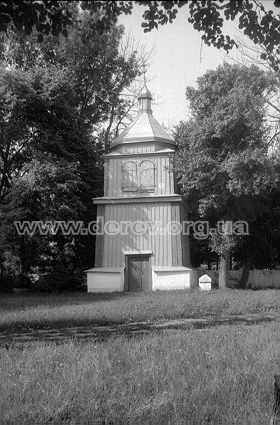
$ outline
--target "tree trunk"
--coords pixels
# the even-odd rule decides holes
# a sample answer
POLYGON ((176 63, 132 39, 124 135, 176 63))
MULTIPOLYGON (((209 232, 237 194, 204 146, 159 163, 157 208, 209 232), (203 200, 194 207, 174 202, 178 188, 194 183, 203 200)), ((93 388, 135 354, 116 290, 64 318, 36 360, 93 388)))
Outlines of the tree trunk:
POLYGON ((229 254, 227 253, 222 255, 221 254, 219 261, 219 281, 218 285, 220 289, 226 288, 228 284, 228 270, 229 254))
POLYGON ((242 272, 239 283, 239 288, 242 289, 246 289, 248 286, 248 282, 250 271, 250 265, 249 261, 245 261, 245 262, 243 266, 242 272))

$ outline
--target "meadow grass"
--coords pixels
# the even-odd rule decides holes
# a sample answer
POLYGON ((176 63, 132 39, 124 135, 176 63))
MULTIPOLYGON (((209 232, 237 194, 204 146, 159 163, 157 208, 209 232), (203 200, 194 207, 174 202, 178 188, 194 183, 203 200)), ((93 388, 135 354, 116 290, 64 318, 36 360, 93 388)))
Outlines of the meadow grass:
POLYGON ((97 295, 84 293, 56 294, 49 295, 45 294, 0 294, 0 330, 6 329, 43 328, 82 325, 125 323, 133 321, 149 321, 165 319, 175 319, 193 317, 230 315, 246 313, 280 311, 280 292, 276 290, 253 291, 223 290, 207 292, 190 291, 174 291, 150 293, 126 293, 97 295))
POLYGON ((273 375, 280 372, 280 333, 278 324, 246 326, 220 327, 216 329, 184 331, 166 331, 161 334, 129 339, 120 337, 101 343, 80 343, 73 341, 62 345, 48 344, 38 342, 20 347, 0 348, 0 425, 81 424, 118 425, 122 424, 181 425, 203 425, 207 424, 224 425, 267 425, 272 412, 273 392, 273 375))

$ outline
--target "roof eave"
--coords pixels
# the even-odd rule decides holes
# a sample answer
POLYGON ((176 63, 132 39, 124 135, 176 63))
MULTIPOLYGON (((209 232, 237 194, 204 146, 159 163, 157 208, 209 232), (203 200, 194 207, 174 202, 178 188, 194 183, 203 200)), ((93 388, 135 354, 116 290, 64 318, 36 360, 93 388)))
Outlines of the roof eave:
POLYGON ((150 136, 152 137, 137 137, 121 139, 120 140, 116 139, 113 141, 112 146, 113 147, 124 144, 131 144, 142 143, 155 142, 159 142, 167 144, 174 145, 176 144, 174 140, 170 138, 170 139, 154 136, 150 136))

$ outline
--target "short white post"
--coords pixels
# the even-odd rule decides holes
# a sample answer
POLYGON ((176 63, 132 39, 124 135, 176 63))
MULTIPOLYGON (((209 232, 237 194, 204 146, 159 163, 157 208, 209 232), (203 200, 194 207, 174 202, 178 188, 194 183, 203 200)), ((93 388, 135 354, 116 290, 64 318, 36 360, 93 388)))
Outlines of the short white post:
POLYGON ((211 277, 206 274, 203 274, 199 279, 199 286, 200 290, 204 291, 208 291, 211 290, 212 286, 211 285, 212 280, 211 277))

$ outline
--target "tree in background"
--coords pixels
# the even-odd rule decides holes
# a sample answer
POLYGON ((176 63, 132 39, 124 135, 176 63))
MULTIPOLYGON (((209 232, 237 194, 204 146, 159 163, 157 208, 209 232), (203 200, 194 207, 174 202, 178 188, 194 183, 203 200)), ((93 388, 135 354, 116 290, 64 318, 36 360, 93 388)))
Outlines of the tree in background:
POLYGON ((92 239, 89 247, 87 237, 76 237, 72 240, 60 234, 47 237, 18 237, 13 229, 13 220, 82 220, 86 224, 95 218, 91 198, 102 194, 103 182, 103 162, 102 157, 105 147, 101 137, 110 120, 119 119, 119 115, 112 114, 111 105, 124 104, 125 100, 120 101, 123 91, 141 72, 141 63, 133 50, 120 53, 119 47, 124 29, 113 24, 101 33, 96 26, 94 15, 76 10, 76 20, 69 29, 67 37, 48 35, 39 43, 35 32, 28 36, 10 30, 8 35, 2 34, 0 46, 0 118, 1 122, 0 145, 0 199, 1 233, 0 245, 2 265, 8 251, 20 259, 21 271, 26 274, 31 267, 48 263, 54 266, 65 256, 65 248, 77 268, 84 268, 92 263, 92 239), (26 258, 26 251, 31 255, 26 258))
POLYGON ((24 34, 29 35, 36 29, 41 42, 43 36, 51 34, 56 36, 60 33, 67 34, 67 26, 72 23, 72 19, 71 2, 57 1, 43 1, 22 0, 18 1, 0 1, 0 31, 3 32, 11 28, 24 34))
MULTIPOLYGON (((266 58, 275 69, 279 69, 280 39, 280 19, 277 10, 280 6, 279 0, 273 0, 274 10, 268 10, 266 2, 258 0, 245 0, 241 1, 231 0, 189 0, 147 1, 143 0, 131 1, 94 0, 96 1, 84 1, 80 2, 82 8, 91 12, 95 18, 95 25, 100 33, 108 30, 112 24, 116 24, 118 17, 122 14, 130 14, 136 3, 145 6, 142 25, 145 31, 150 31, 158 26, 173 22, 176 18, 179 9, 183 7, 187 14, 187 21, 192 25, 194 29, 202 33, 202 39, 206 44, 229 51, 235 46, 238 46, 238 42, 224 32, 224 21, 238 21, 238 26, 249 39, 259 46, 263 47, 262 58, 266 58)), ((36 28, 39 41, 45 36, 51 34, 56 35, 60 33, 67 34, 70 27, 75 21, 75 13, 77 2, 21 0, 12 2, 0 1, 0 31, 6 31, 10 26, 28 35, 36 28)))
MULTIPOLYGON (((253 224, 263 214, 265 197, 279 184, 279 174, 277 170, 277 162, 268 156, 267 131, 265 117, 265 98, 264 93, 273 92, 275 88, 275 80, 272 74, 268 74, 254 66, 249 68, 225 64, 214 71, 210 71, 198 79, 198 89, 187 87, 186 95, 189 102, 192 114, 192 119, 185 123, 181 123, 177 131, 178 151, 176 161, 176 168, 182 193, 188 198, 191 204, 195 204, 200 217, 209 220, 212 225, 218 221, 232 221, 243 220, 253 224)), ((230 252, 240 241, 228 236, 226 231, 219 237, 214 236, 210 244, 220 258, 220 286, 226 286, 226 273, 230 252)))
POLYGON ((184 7, 187 12, 187 20, 194 28, 202 34, 201 39, 208 45, 223 49, 228 53, 234 46, 238 47, 238 42, 224 32, 224 21, 236 21, 240 30, 252 41, 263 48, 261 55, 262 59, 267 59, 268 61, 275 70, 279 70, 280 60, 280 15, 276 12, 280 5, 279 0, 274 0, 273 5, 275 10, 268 10, 268 3, 257 0, 245 0, 241 1, 231 0, 203 0, 199 1, 193 0, 175 0, 171 1, 138 1, 147 7, 143 15, 144 21, 142 24, 144 31, 149 31, 161 25, 173 22, 176 18, 179 9, 184 7))

